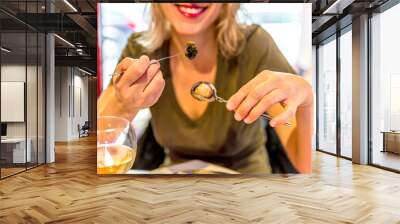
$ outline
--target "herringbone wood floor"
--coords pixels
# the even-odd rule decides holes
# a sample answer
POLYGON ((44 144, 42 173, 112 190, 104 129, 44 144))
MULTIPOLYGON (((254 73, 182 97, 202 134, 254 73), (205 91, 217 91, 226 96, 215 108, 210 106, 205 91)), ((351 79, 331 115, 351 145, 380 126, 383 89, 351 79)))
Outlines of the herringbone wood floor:
POLYGON ((0 181, 0 223, 158 223, 375 223, 400 223, 400 175, 384 171, 373 167, 353 165, 348 161, 320 153, 314 154, 314 173, 310 175, 302 175, 286 177, 278 176, 246 177, 218 177, 214 178, 200 177, 181 178, 173 177, 160 178, 124 176, 100 177, 96 175, 95 161, 96 151, 94 138, 86 138, 85 140, 57 145, 57 163, 40 167, 7 179, 0 181))

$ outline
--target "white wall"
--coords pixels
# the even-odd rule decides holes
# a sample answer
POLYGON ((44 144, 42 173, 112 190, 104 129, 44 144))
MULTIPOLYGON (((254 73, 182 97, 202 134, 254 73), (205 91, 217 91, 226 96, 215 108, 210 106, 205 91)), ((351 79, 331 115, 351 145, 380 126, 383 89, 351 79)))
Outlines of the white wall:
POLYGON ((83 125, 88 119, 88 78, 83 76, 81 72, 75 68, 69 67, 56 67, 55 78, 56 78, 55 105, 55 124, 56 126, 55 141, 67 141, 79 138, 78 128, 78 124, 83 125))
MULTIPOLYGON (((15 81, 26 82, 25 77, 26 74, 25 65, 11 64, 7 65, 1 65, 1 81, 15 81)), ((25 122, 7 122, 7 137, 25 137, 25 122)), ((37 99, 36 98, 36 88, 27 88, 27 103, 35 101, 36 102, 33 98, 37 99)), ((32 66, 27 66, 27 70, 28 74, 36 73, 36 67, 32 66)), ((36 114, 27 113, 28 117, 27 116, 28 121, 36 120, 36 114)), ((30 79, 29 82, 30 86, 32 85, 36 86, 36 81, 33 83, 30 82, 34 81, 30 79)), ((36 109, 36 103, 29 106, 33 107, 33 105, 36 109)), ((1 108, 1 110, 7 110, 7 108, 1 108)))
MULTIPOLYGON (((27 120, 24 122, 7 122, 7 138, 25 138, 25 134, 29 140, 30 138, 32 162, 36 162, 37 157, 40 163, 44 163, 44 117, 43 113, 44 107, 44 99, 43 78, 42 69, 43 68, 29 65, 25 68, 25 64, 3 64, 1 67, 1 81, 17 81, 26 83, 26 108, 27 120), (39 153, 38 158, 36 153, 39 153)), ((8 110, 11 108, 1 108, 1 110, 8 110)))
POLYGON ((56 67, 55 70, 55 141, 68 141, 69 126, 68 122, 69 112, 69 100, 70 100, 68 95, 69 91, 69 67, 56 67))
POLYGON ((83 125, 85 121, 88 121, 88 79, 87 77, 83 77, 79 75, 75 75, 74 78, 74 105, 75 103, 74 110, 75 112, 72 121, 72 134, 74 137, 78 137, 79 133, 77 128, 78 124, 83 125))
MULTIPOLYGON (((2 65, 1 68, 1 80, 4 81, 18 81, 25 82, 25 65, 21 65, 15 64, 13 65, 2 65)), ((21 137, 25 138, 25 123, 23 122, 7 122, 7 137, 13 138, 14 137, 21 137)), ((7 108, 1 108, 1 110, 7 110, 7 108)), ((28 71, 32 68, 28 67, 28 71)))

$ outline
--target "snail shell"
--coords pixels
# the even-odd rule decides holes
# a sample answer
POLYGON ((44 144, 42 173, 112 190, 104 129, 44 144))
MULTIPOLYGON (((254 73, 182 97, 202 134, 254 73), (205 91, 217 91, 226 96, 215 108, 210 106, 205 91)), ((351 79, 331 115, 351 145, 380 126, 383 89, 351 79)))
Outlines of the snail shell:
POLYGON ((214 101, 215 99, 215 87, 209 83, 207 82, 201 81, 196 83, 195 83, 191 89, 191 95, 198 100, 203 101, 214 101))

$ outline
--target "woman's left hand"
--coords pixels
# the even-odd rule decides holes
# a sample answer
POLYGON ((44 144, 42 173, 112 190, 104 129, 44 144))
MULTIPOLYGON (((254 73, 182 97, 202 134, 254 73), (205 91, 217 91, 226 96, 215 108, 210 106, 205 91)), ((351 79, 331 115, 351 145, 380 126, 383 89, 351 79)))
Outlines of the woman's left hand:
POLYGON ((234 116, 237 121, 243 120, 246 123, 250 124, 260 117, 262 113, 266 112, 275 104, 280 103, 285 109, 279 114, 274 116, 270 123, 272 127, 280 124, 284 124, 294 117, 298 108, 300 107, 313 106, 313 94, 311 85, 306 80, 299 76, 291 74, 264 70, 242 87, 228 100, 227 109, 231 111, 236 111, 234 116))

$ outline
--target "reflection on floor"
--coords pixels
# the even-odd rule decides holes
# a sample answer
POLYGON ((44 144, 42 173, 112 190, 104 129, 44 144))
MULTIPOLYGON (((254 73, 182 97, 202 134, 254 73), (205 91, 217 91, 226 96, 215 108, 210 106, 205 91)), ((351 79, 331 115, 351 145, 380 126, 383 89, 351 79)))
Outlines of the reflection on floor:
POLYGON ((25 170, 25 166, 24 168, 1 168, 1 177, 3 178, 11 175, 25 170))
POLYGON ((11 164, 7 165, 1 164, 6 167, 2 167, 0 171, 1 175, 1 178, 4 178, 11 175, 21 172, 26 170, 26 166, 28 170, 29 169, 33 167, 37 166, 36 163, 27 163, 25 168, 25 164, 17 164, 19 165, 11 164))
POLYGON ((254 176, 229 176, 212 178, 205 176, 179 177, 152 177, 118 175, 110 176, 96 176, 96 137, 56 146, 56 163, 42 166, 0 181, 0 223, 155 223, 386 223, 400 223, 400 200, 394 200, 400 197, 400 175, 370 166, 355 165, 349 161, 318 152, 314 153, 313 165, 314 173, 310 175, 296 175, 286 176, 276 175, 254 176))
POLYGON ((374 151, 373 158, 373 164, 375 164, 393 169, 398 170, 400 171, 400 155, 390 152, 388 152, 374 151))

